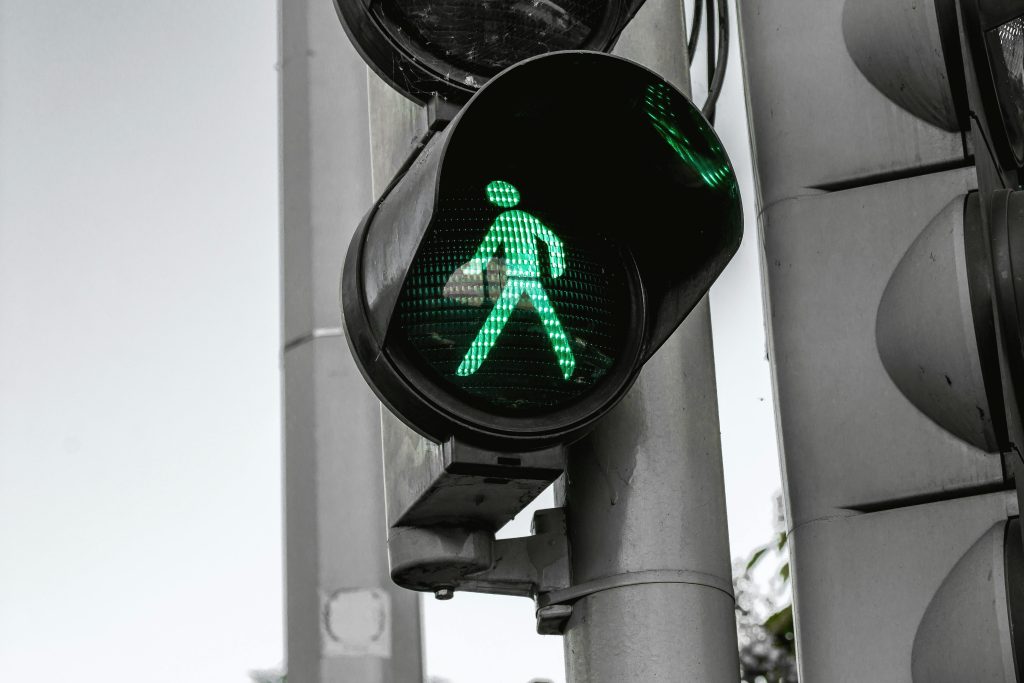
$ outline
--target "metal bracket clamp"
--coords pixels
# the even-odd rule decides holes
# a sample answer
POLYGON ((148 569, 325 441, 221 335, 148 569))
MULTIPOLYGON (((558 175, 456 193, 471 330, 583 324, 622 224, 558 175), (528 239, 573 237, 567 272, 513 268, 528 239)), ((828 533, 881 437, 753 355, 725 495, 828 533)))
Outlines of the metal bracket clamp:
POLYGON ((719 590, 734 599, 733 589, 730 583, 720 577, 706 573, 687 570, 645 570, 642 571, 622 573, 604 577, 558 590, 540 594, 537 598, 538 605, 542 607, 563 604, 570 604, 588 595, 610 589, 628 586, 655 583, 681 583, 705 586, 719 590))
POLYGON ((440 599, 450 599, 456 590, 518 596, 534 598, 539 594, 567 588, 569 571, 565 517, 563 508, 536 511, 533 520, 533 535, 525 537, 496 540, 492 532, 454 527, 391 527, 388 541, 392 578, 398 585, 415 590, 432 592, 440 599))
POLYGON ((681 583, 708 586, 734 598, 732 584, 727 580, 714 575, 688 570, 649 570, 616 574, 574 585, 570 581, 569 556, 564 508, 539 510, 534 516, 531 536, 497 540, 490 531, 450 527, 392 527, 388 542, 392 579, 399 585, 413 590, 433 592, 438 599, 451 599, 456 591, 488 593, 532 598, 536 605, 537 633, 544 635, 561 635, 572 612, 573 603, 591 594, 619 587, 655 583, 681 583))
POLYGON ((538 633, 552 635, 561 635, 572 612, 572 604, 586 596, 606 590, 628 586, 659 583, 680 583, 706 586, 723 592, 732 599, 736 599, 730 582, 720 577, 702 572, 686 570, 645 570, 611 575, 545 593, 536 596, 538 633))

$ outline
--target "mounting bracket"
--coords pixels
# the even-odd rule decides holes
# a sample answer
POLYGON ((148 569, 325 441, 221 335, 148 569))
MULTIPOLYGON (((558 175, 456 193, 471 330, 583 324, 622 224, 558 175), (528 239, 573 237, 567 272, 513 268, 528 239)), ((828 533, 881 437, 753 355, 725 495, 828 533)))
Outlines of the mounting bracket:
MULTIPOLYGON (((569 561, 564 508, 539 510, 534 514, 531 536, 497 540, 489 530, 441 526, 420 527, 400 526, 390 528, 388 543, 392 578, 396 584, 413 590, 433 592, 438 599, 450 599, 456 590, 463 591, 528 597, 537 601, 541 595, 570 588, 569 561)), ((571 613, 571 605, 542 605, 537 604, 537 631, 542 634, 558 634, 571 613)))

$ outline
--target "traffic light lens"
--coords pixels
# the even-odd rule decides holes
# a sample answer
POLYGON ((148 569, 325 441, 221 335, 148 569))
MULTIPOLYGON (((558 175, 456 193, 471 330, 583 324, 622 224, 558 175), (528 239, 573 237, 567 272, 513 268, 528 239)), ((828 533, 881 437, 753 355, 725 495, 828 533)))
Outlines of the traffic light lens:
POLYGON ((609 372, 625 345, 629 325, 630 293, 624 259, 611 242, 599 235, 566 229, 564 217, 547 214, 513 183, 503 180, 473 184, 444 194, 434 224, 416 258, 399 299, 397 314, 397 340, 419 364, 450 392, 469 395, 470 402, 498 414, 520 415, 560 407, 585 393, 609 372))
POLYGON ((426 0, 384 0, 381 6, 385 15, 425 50, 446 63, 453 64, 475 74, 491 76, 521 60, 547 52, 583 47, 600 25, 608 9, 608 0, 426 0))
POLYGON ((1004 125, 1011 144, 1017 156, 1018 162, 1024 161, 1024 95, 1024 14, 989 31, 988 38, 990 58, 994 64, 993 73, 1004 125))

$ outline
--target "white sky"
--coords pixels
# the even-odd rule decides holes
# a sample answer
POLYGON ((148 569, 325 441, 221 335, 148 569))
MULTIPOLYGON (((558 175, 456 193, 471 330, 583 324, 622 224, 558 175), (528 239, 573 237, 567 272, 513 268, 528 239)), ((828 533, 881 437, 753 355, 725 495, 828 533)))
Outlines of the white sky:
MULTIPOLYGON (((271 667, 282 659, 277 122, 277 16, 275 0, 101 0, 0 0, 0 672, 15 681, 245 683, 247 669, 271 667)), ((770 383, 765 355, 753 196, 736 34, 728 79, 719 108, 719 131, 741 178, 747 233, 738 255, 711 291, 732 553, 741 556, 772 535, 772 494, 779 486, 770 383)), ((532 605, 523 599, 460 595, 449 603, 426 602, 428 670, 458 683, 476 683, 487 670, 524 683, 531 674, 562 681, 560 638, 533 636, 532 605)), ((699 76, 694 99, 704 99, 699 76)))

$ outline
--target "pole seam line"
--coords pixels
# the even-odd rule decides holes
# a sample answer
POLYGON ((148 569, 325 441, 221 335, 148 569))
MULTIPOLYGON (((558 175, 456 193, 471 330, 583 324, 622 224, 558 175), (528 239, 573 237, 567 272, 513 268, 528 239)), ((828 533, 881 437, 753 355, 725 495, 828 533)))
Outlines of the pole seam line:
POLYGON ((714 575, 690 570, 646 570, 635 572, 627 572, 604 577, 566 588, 539 595, 536 602, 540 608, 553 605, 571 603, 595 593, 616 588, 655 583, 680 583, 705 586, 722 592, 735 601, 731 583, 714 575))
POLYGON ((319 338, 343 336, 343 330, 339 327, 333 328, 316 328, 307 333, 294 338, 284 344, 283 351, 287 352, 302 344, 319 338))

